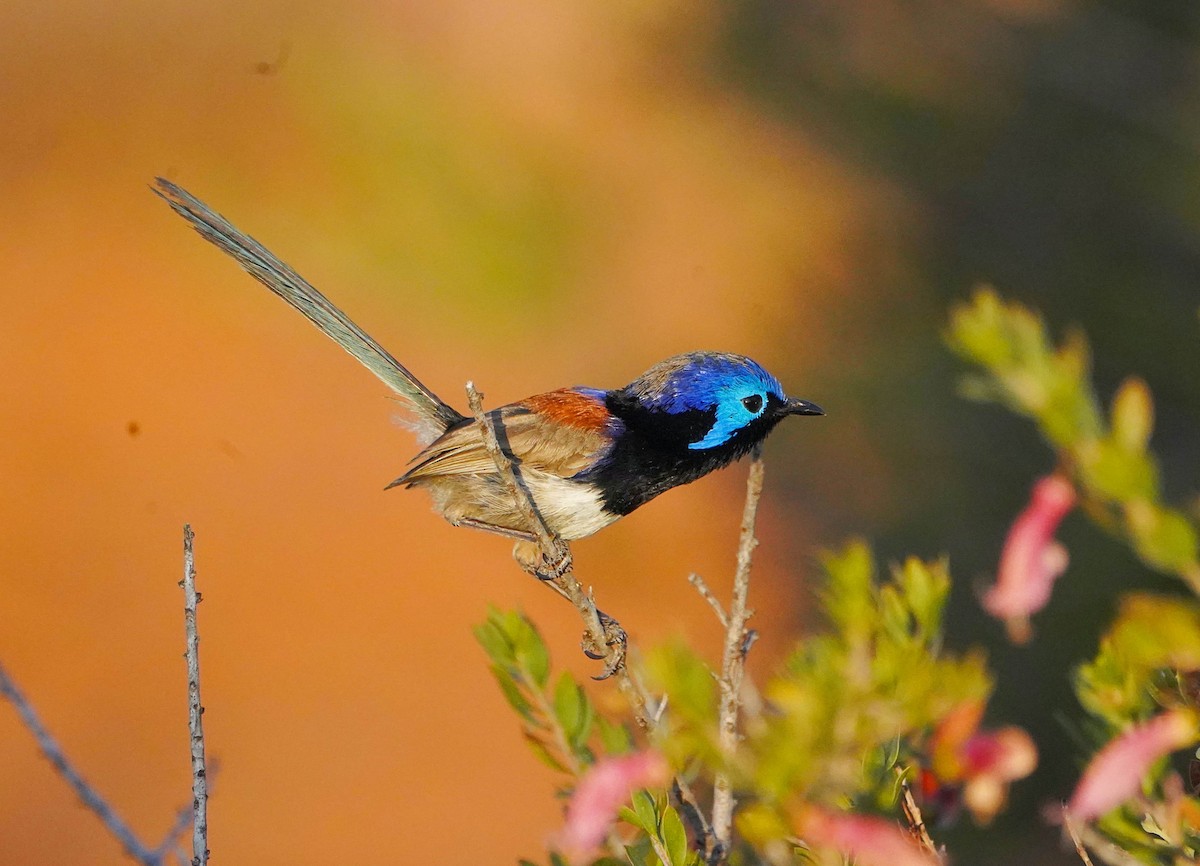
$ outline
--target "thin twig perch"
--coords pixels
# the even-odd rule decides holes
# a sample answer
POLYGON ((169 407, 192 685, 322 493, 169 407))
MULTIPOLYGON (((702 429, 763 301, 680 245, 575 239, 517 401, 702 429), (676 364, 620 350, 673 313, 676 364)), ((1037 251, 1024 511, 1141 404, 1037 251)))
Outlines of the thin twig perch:
POLYGON ((1093 863, 1077 830, 1074 825, 1072 817, 1068 809, 1064 806, 1062 813, 1063 825, 1073 844, 1078 855, 1085 866, 1093 866, 1093 863))
POLYGON ((502 450, 494 426, 483 410, 482 396, 469 381, 466 386, 469 405, 484 437, 484 443, 499 472, 511 490, 518 510, 536 537, 540 555, 548 573, 537 575, 576 607, 584 623, 585 631, 584 650, 591 657, 605 660, 605 669, 599 679, 604 679, 624 669, 627 638, 617 621, 599 611, 590 593, 586 592, 573 573, 571 552, 567 544, 547 527, 509 455, 502 450))
MULTIPOLYGON (((733 760, 739 738, 738 723, 745 658, 755 635, 747 630, 746 623, 753 612, 747 606, 752 555, 757 543, 755 528, 757 509, 763 488, 764 468, 760 450, 756 448, 751 457, 738 549, 732 599, 728 612, 721 616, 724 612, 711 593, 705 594, 702 581, 691 581, 713 607, 726 630, 719 687, 718 744, 726 760, 733 760)), ((732 841, 732 822, 735 803, 730 779, 727 773, 721 772, 715 776, 712 813, 712 844, 706 853, 709 864, 723 863, 728 856, 732 841)))
MULTIPOLYGON (((606 660, 605 672, 597 680, 616 675, 619 690, 629 702, 633 716, 643 730, 650 732, 656 727, 657 717, 651 708, 654 704, 644 687, 631 673, 625 663, 628 646, 627 635, 616 620, 598 609, 590 592, 585 590, 573 574, 573 562, 569 546, 547 527, 511 459, 501 448, 493 425, 483 410, 482 395, 469 381, 466 386, 469 406, 484 437, 484 444, 513 495, 519 511, 537 537, 542 560, 547 570, 547 575, 537 574, 556 592, 573 603, 585 624, 584 651, 591 657, 606 660)), ((711 830, 686 779, 679 775, 674 779, 673 790, 700 843, 708 844, 711 830)))
POLYGON ((184 526, 184 576, 180 584, 184 590, 185 604, 186 659, 188 675, 189 726, 191 750, 193 807, 193 847, 192 866, 206 866, 209 854, 207 840, 207 779, 204 736, 202 717, 204 710, 201 702, 197 618, 197 606, 201 599, 196 587, 194 556, 194 534, 189 524, 184 526))
POLYGON ((1141 861, 1105 837, 1087 823, 1077 821, 1064 804, 1062 811, 1063 824, 1085 866, 1091 866, 1092 861, 1087 852, 1089 848, 1102 861, 1110 866, 1139 866, 1141 861))
POLYGON ((945 852, 937 847, 929 833, 922 812, 913 795, 904 770, 897 767, 896 772, 902 792, 901 805, 911 833, 921 846, 925 850, 940 862, 945 863, 945 852))

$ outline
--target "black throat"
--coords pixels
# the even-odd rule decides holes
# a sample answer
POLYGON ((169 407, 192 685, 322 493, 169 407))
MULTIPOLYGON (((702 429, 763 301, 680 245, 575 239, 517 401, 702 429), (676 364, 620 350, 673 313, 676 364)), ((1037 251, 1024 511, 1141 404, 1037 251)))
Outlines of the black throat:
POLYGON ((779 418, 765 418, 739 431, 724 444, 707 449, 690 449, 688 445, 703 438, 715 421, 715 409, 669 412, 647 408, 622 390, 608 392, 605 399, 607 409, 624 423, 625 429, 615 441, 612 451, 582 478, 599 488, 605 510, 620 515, 626 515, 666 490, 695 480, 738 459, 751 451, 778 422, 779 418))

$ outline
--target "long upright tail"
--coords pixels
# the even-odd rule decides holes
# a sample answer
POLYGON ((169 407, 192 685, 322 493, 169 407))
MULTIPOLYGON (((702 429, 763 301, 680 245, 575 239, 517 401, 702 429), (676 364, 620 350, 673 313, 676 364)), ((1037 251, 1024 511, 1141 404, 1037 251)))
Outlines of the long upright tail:
POLYGON ((440 399, 320 292, 253 238, 241 232, 227 220, 178 185, 160 177, 151 189, 177 213, 186 219, 200 235, 234 258, 248 273, 301 313, 396 392, 420 418, 438 424, 439 432, 463 420, 464 416, 440 399))

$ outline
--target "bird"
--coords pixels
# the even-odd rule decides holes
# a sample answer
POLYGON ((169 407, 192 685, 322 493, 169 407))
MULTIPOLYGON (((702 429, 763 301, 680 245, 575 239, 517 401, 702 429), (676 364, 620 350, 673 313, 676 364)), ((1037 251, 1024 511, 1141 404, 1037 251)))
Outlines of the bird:
MULTIPOLYGON (((503 452, 515 468, 544 527, 566 542, 586 537, 624 517, 663 492, 698 479, 754 451, 785 417, 824 415, 815 403, 787 396, 779 380, 751 358, 727 352, 693 351, 661 360, 624 387, 605 389, 579 386, 560 388, 505 405, 486 413, 503 452)), ((385 487, 423 488, 431 495, 435 510, 453 525, 472 527, 528 543, 539 537, 515 501, 512 488, 499 471, 480 425, 442 400, 312 285, 267 249, 180 186, 158 177, 151 189, 202 236, 235 259, 253 277, 292 306, 390 387, 411 415, 411 426, 423 447, 400 476, 385 487)))

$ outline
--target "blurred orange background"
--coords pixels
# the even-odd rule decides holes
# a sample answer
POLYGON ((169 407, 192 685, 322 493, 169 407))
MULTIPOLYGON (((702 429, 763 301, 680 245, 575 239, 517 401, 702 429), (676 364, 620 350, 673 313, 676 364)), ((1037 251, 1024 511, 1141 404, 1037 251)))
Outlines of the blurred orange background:
MULTIPOLYGON (((822 346, 820 316, 851 276, 842 251, 865 203, 864 186, 837 163, 686 70, 678 56, 704 42, 704 15, 679 26, 671 3, 619 9, 602 4, 357 4, 137 4, 117 8, 84 2, 0 11, 8 48, 0 62, 6 134, 0 147, 5 315, 0 322, 3 606, 0 656, 78 767, 151 844, 189 797, 181 606, 181 527, 190 521, 197 533, 205 720, 210 753, 221 762, 209 813, 215 863, 503 862, 538 856, 559 818, 552 775, 532 760, 469 632, 490 603, 525 608, 543 627, 559 661, 584 674, 597 672, 577 652, 579 625, 569 608, 514 567, 507 543, 443 524, 419 492, 381 492, 416 450, 380 383, 176 219, 146 186, 159 173, 183 184, 292 263, 445 397, 458 405, 468 377, 496 404, 567 383, 616 387, 665 355, 701 347, 747 352, 796 379, 792 391, 819 400, 820 384, 795 375, 822 346)), ((728 590, 744 467, 667 496, 577 549, 579 572, 640 642, 683 632, 716 647, 716 623, 684 579, 693 569, 728 590)), ((12 711, 0 715, 0 863, 125 862, 116 844, 42 760, 12 711)), ((759 629, 779 647, 794 614, 806 527, 766 504, 756 601, 759 629)), ((798 424, 771 444, 773 455, 800 447, 811 426, 798 424)))
MULTIPOLYGON (((660 358, 699 347, 749 353, 830 416, 786 424, 770 440, 756 567, 753 671, 764 673, 808 623, 815 549, 858 531, 880 539, 882 558, 950 552, 956 571, 949 644, 986 643, 1000 672, 1000 719, 1032 728, 1047 758, 986 857, 950 850, 976 864, 1009 862, 1046 800, 1069 791, 1075 745, 1058 720, 1074 710, 1067 671, 1091 652, 1116 585, 1152 580, 1114 542, 1076 558, 1071 520, 1063 531, 1076 562, 1046 615, 1071 621, 1018 653, 978 611, 976 588, 993 567, 1006 525, 1051 459, 1023 422, 955 400, 955 368, 938 344, 946 302, 989 280, 1091 333, 1102 387, 1140 370, 1155 389, 1172 494, 1200 487, 1196 453, 1195 275, 1200 269, 1195 116, 1200 19, 1060 0, 751 0, 735 3, 407 0, 391 3, 67 3, 0 6, 0 293, 0 587, 0 658, 81 770, 151 845, 190 799, 180 589, 182 524, 196 528, 206 734, 220 766, 209 811, 214 862, 320 864, 374 860, 470 864, 539 860, 560 816, 553 775, 530 756, 469 632, 491 604, 523 607, 542 628, 559 664, 587 676, 574 613, 511 563, 507 542, 445 525, 418 491, 382 491, 416 449, 383 385, 176 218, 147 188, 157 174, 180 183, 292 264, 453 405, 471 378, 493 406, 562 385, 621 386, 660 358)), ((719 639, 711 613, 685 581, 694 570, 724 595, 730 586, 745 470, 741 465, 666 495, 575 548, 579 575, 643 646, 680 633, 713 652, 719 639)), ((0 864, 126 863, 117 845, 41 758, 9 706, 0 706, 0 864)), ((1062 862, 1053 831, 1045 830, 1024 862, 1062 862)))

